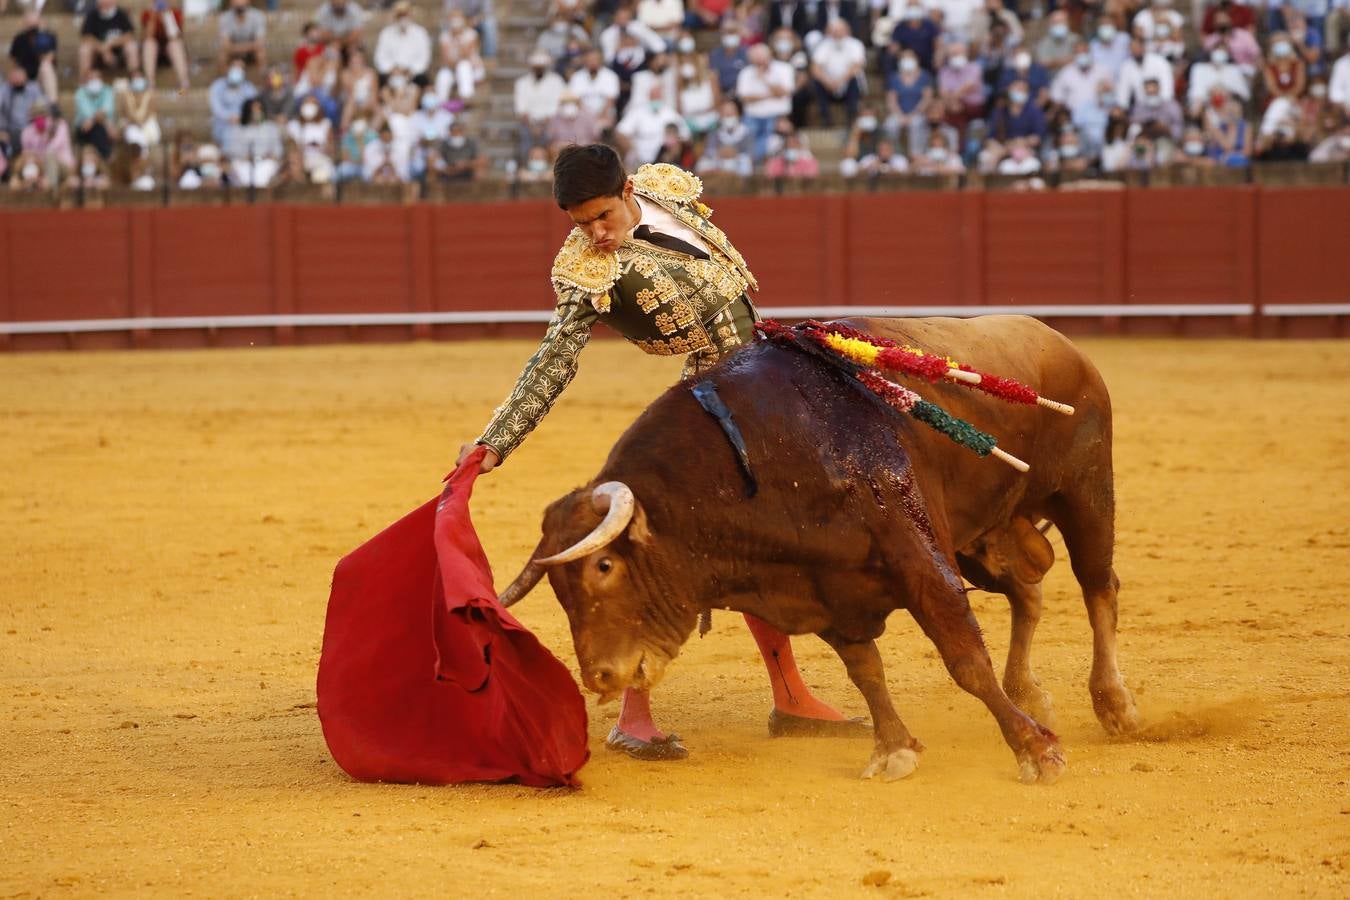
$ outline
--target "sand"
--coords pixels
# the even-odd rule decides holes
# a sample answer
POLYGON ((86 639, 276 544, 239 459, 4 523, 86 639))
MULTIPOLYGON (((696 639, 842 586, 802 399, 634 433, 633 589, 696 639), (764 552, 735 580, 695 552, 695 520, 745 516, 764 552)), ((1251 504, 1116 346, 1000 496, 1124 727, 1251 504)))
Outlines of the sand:
MULTIPOLYGON (((461 440, 474 436, 532 348, 525 342, 0 356, 0 698, 0 896, 160 895, 607 896, 1347 896, 1350 892, 1350 613, 1345 587, 1350 551, 1350 343, 1092 340, 1082 341, 1115 395, 1122 666, 1148 726, 1138 739, 1108 739, 1092 716, 1086 691, 1091 635, 1058 539, 1034 661, 1055 702, 1070 769, 1056 786, 1024 786, 989 714, 954 685, 911 619, 899 612, 881 644, 901 715, 928 748, 914 777, 892 784, 859 781, 869 741, 768 738, 769 686, 748 634, 735 615, 718 615, 711 635, 691 641, 656 695, 659 720, 682 735, 693 752, 684 763, 642 764, 602 748, 616 710, 589 702, 593 756, 576 791, 484 785, 437 787, 355 784, 328 757, 314 709, 314 679, 332 566, 342 554, 434 493, 461 440)), ((676 374, 678 362, 649 360, 610 340, 587 349, 582 373, 551 418, 504 468, 481 481, 473 505, 480 532, 504 584, 533 548, 544 504, 592 475, 615 437, 676 374)), ((836 657, 813 636, 795 641, 809 683, 850 713, 866 711, 836 657)), ((575 669, 564 617, 544 584, 516 610, 550 648, 575 669)), ((997 662, 1007 649, 1008 612, 1002 597, 971 595, 997 662)))

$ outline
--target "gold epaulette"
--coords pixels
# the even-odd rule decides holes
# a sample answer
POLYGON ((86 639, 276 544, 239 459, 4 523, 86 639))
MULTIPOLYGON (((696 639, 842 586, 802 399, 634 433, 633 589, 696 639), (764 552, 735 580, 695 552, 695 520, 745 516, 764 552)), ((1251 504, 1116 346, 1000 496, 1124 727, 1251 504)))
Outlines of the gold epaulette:
POLYGON ((635 190, 653 199, 667 204, 678 203, 694 203, 701 195, 703 188, 701 180, 689 172, 669 163, 654 163, 641 166, 631 177, 635 190))
POLYGON ((590 295, 606 294, 618 279, 620 272, 619 262, 615 253, 598 250, 579 228, 573 228, 554 260, 551 272, 551 279, 555 287, 561 290, 572 288, 579 289, 590 295))

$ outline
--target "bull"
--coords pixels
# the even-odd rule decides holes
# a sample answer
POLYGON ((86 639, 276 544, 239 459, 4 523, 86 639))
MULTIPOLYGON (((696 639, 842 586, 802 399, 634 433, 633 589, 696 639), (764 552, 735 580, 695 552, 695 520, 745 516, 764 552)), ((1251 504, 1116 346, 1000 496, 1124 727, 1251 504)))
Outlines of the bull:
POLYGON ((978 369, 996 372, 1077 407, 1072 418, 1006 403, 949 382, 919 388, 927 398, 997 436, 1002 447, 1031 464, 1026 475, 964 450, 920 423, 882 410, 845 372, 808 355, 764 341, 744 348, 707 373, 740 427, 759 489, 750 497, 733 448, 684 383, 661 395, 618 440, 594 481, 551 503, 544 515, 541 540, 523 571, 502 594, 503 603, 519 600, 545 574, 567 614, 583 682, 605 700, 628 688, 655 687, 706 609, 721 608, 752 614, 788 634, 816 633, 836 651, 868 704, 876 743, 863 775, 893 780, 914 771, 922 745, 903 724, 889 697, 876 640, 892 610, 906 609, 935 646, 955 683, 985 703, 1015 755, 1022 781, 1053 782, 1066 765, 1051 727, 1052 701, 1032 671, 1030 650, 1042 607, 1041 581, 1055 560, 1053 548, 1035 524, 1047 519, 1060 530, 1094 633, 1089 692, 1098 721, 1112 734, 1136 729, 1138 716, 1118 666, 1111 407, 1106 385, 1092 363, 1065 338, 1033 318, 994 315, 974 319, 856 319, 844 324, 902 343, 951 354, 978 369), (1011 607, 1011 641, 1001 685, 968 602, 962 577, 980 589, 1006 595, 1011 607))

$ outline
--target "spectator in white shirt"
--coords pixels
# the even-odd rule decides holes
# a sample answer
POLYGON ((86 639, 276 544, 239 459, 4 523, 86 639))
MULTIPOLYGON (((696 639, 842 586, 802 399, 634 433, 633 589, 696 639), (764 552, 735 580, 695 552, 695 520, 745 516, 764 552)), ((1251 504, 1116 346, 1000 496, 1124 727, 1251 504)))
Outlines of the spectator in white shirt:
POLYGON ((834 103, 843 102, 846 110, 846 126, 850 125, 856 116, 863 85, 863 71, 866 61, 866 48, 859 39, 852 37, 849 23, 840 17, 828 22, 825 37, 817 43, 811 55, 811 70, 822 122, 827 128, 831 121, 831 108, 834 103))
POLYGON ((1192 116, 1198 116, 1210 96, 1212 88, 1217 84, 1228 94, 1239 97, 1245 104, 1250 98, 1250 83, 1243 69, 1232 61, 1226 47, 1217 46, 1210 52, 1208 61, 1197 62, 1190 70, 1187 98, 1187 106, 1192 116))
POLYGON ((1184 23, 1183 17, 1173 6, 1173 0, 1152 0, 1152 4, 1137 13, 1131 23, 1133 35, 1148 41, 1156 36, 1159 25, 1165 24, 1170 26, 1170 34, 1180 36, 1184 23))
POLYGON ((666 41, 667 48, 672 48, 685 17, 685 12, 682 0, 640 0, 637 6, 637 19, 666 41))
POLYGON ((407 181, 409 160, 407 152, 400 152, 395 145, 390 127, 386 124, 380 128, 378 139, 367 144, 363 152, 362 166, 363 176, 367 182, 379 184, 395 184, 407 181))
POLYGON ((435 79, 436 92, 442 100, 448 100, 456 91, 464 102, 471 101, 476 94, 476 85, 486 77, 485 65, 479 51, 479 35, 461 11, 453 10, 449 14, 439 40, 442 67, 435 79))
POLYGON ((1143 40, 1134 37, 1129 44, 1130 55, 1123 63, 1116 77, 1117 102, 1123 107, 1130 108, 1145 94, 1144 85, 1147 80, 1153 79, 1159 82, 1164 100, 1172 100, 1174 93, 1174 77, 1170 66, 1165 59, 1157 54, 1146 52, 1143 40))
POLYGON ((749 64, 737 75, 736 94, 742 105, 744 120, 752 135, 754 160, 764 159, 769 138, 778 119, 790 114, 795 72, 790 64, 772 58, 771 50, 765 45, 759 43, 748 50, 749 64))
POLYGON ((617 101, 621 91, 620 79, 614 72, 604 66, 600 50, 591 50, 583 58, 582 65, 571 76, 568 86, 575 95, 582 107, 604 127, 613 124, 615 120, 617 101))
POLYGON ((375 69, 386 79, 395 69, 403 70, 415 83, 424 86, 428 82, 427 74, 432 61, 432 42, 429 34, 425 28, 411 20, 411 7, 408 0, 399 0, 393 5, 394 20, 379 33, 373 60, 375 69))
POLYGON ((1111 79, 1110 73, 1093 59, 1087 41, 1079 40, 1071 63, 1061 68, 1052 81, 1050 89, 1050 97, 1052 101, 1072 111, 1082 105, 1096 102, 1098 86, 1102 81, 1111 79))
POLYGON ((1350 119, 1350 53, 1345 53, 1335 64, 1332 68, 1328 89, 1328 98, 1332 103, 1340 108, 1346 117, 1350 119))
POLYGON ((689 140, 690 133, 682 118, 672 105, 666 102, 663 87, 658 84, 653 84, 645 102, 631 101, 616 128, 616 133, 624 139, 626 144, 625 162, 631 170, 643 164, 654 161, 660 151, 668 127, 674 126, 682 140, 689 140))
POLYGON ((521 126, 519 155, 524 156, 530 147, 545 143, 547 139, 547 128, 550 121, 557 113, 561 95, 566 86, 562 78, 551 69, 552 60, 546 52, 535 49, 527 60, 531 70, 517 79, 514 86, 514 110, 521 126))
POLYGON ((666 48, 666 41, 640 21, 634 20, 631 6, 622 6, 616 11, 611 25, 603 30, 599 37, 599 44, 606 64, 612 63, 619 48, 620 38, 626 34, 636 39, 647 53, 663 52, 666 48))

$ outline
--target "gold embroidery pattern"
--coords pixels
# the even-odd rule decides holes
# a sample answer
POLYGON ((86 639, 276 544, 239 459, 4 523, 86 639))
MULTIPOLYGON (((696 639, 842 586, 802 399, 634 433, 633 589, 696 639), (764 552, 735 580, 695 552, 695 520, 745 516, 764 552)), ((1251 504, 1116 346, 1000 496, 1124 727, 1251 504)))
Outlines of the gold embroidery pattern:
POLYGON ((634 188, 653 199, 667 203, 688 203, 696 201, 702 193, 703 187, 701 180, 692 174, 676 166, 666 163, 641 165, 632 177, 634 188))
POLYGON ((615 254, 598 250, 579 228, 574 228, 559 251, 552 266, 551 277, 556 290, 561 291, 571 288, 577 288, 590 294, 598 294, 608 291, 619 276, 619 265, 615 254))
POLYGON ((649 289, 641 289, 636 294, 635 299, 642 311, 649 314, 657 308, 659 300, 657 293, 653 290, 649 289))
POLYGON ((659 313, 654 318, 654 322, 663 335, 668 336, 674 334, 678 329, 675 322, 670 314, 666 313, 659 313))

